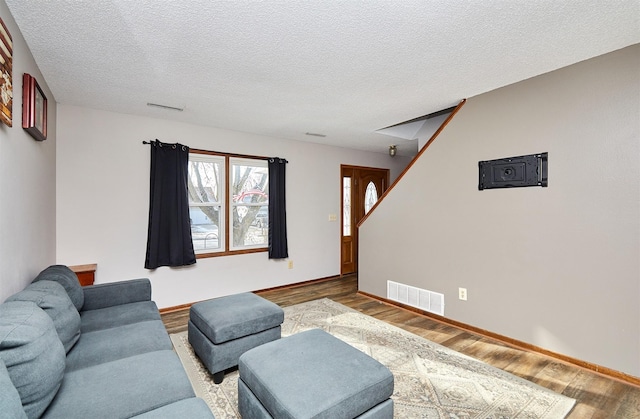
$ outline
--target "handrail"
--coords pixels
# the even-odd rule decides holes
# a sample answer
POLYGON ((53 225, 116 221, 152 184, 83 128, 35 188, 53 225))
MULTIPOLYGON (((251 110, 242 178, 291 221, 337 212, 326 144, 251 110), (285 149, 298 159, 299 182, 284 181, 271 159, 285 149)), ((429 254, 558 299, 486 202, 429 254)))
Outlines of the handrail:
POLYGON ((421 156, 448 124, 462 107, 466 103, 466 99, 463 99, 455 108, 442 124, 431 137, 428 141, 395 180, 380 197, 369 211, 358 223, 356 228, 359 228, 363 223, 376 208, 379 204, 388 194, 421 156))

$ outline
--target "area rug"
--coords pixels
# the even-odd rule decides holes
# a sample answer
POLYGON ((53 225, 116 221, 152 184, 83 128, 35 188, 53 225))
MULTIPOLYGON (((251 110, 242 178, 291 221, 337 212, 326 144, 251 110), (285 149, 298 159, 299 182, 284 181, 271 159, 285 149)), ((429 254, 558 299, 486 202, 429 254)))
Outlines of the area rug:
MULTIPOLYGON (((507 419, 511 418, 544 419, 565 418, 576 401, 484 363, 361 313, 328 299, 321 299, 284 308, 285 318, 282 328, 283 337, 314 328, 321 328, 376 359, 389 368, 394 376, 394 418, 460 418, 507 419)), ((224 381, 219 385, 213 384, 213 378, 195 355, 187 339, 187 332, 171 335, 172 342, 187 372, 197 395, 205 400, 217 419, 230 418, 240 418, 237 408, 237 370, 225 375, 224 381)))

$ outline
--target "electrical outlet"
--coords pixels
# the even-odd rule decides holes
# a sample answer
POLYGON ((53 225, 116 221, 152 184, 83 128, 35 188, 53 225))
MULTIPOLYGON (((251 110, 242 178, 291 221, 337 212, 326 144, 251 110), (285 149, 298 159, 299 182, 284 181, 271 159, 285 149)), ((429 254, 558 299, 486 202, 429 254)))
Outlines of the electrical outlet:
POLYGON ((466 301, 467 299, 467 289, 465 288, 459 288, 459 299, 462 300, 466 301))
POLYGON ((328 221, 331 222, 337 221, 337 214, 329 214, 328 221))
POLYGON ((294 261, 290 260, 288 262, 288 269, 293 269, 293 262, 294 261))

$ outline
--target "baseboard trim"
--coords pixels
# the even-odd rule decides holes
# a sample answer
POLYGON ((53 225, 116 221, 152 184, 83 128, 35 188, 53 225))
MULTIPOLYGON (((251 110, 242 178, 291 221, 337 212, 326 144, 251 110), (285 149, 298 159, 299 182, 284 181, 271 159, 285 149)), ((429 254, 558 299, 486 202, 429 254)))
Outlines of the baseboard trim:
POLYGON ((532 344, 515 339, 457 321, 410 306, 374 295, 363 291, 358 290, 357 293, 362 295, 379 301, 387 305, 397 307, 405 310, 410 311, 446 325, 450 325, 484 337, 492 339, 515 348, 535 352, 590 371, 640 388, 640 378, 615 370, 545 349, 532 344))
POLYGON ((334 280, 338 279, 341 277, 338 275, 332 276, 315 279, 290 284, 274 287, 257 290, 251 292, 258 294, 270 291, 288 289, 313 284, 334 280))
POLYGON ((193 303, 184 304, 176 306, 168 307, 159 309, 160 314, 172 313, 175 312, 190 309, 191 306, 197 302, 193 302, 193 303))
MULTIPOLYGON (((258 294, 270 291, 286 289, 294 288, 311 284, 324 282, 339 279, 340 277, 338 274, 337 276, 333 276, 321 278, 294 283, 275 287, 267 288, 262 289, 253 291, 251 292, 258 294)), ((167 307, 159 309, 160 314, 172 313, 175 312, 189 309, 192 305, 198 302, 194 302, 175 306, 167 307)))

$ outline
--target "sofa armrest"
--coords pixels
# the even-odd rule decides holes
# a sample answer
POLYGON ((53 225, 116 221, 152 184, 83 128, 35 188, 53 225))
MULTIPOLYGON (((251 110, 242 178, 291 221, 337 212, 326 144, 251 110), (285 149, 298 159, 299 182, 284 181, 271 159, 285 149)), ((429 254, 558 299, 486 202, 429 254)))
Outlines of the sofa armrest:
POLYGON ((146 278, 137 279, 100 284, 83 287, 84 295, 84 304, 81 311, 92 310, 131 303, 151 300, 151 287, 150 280, 146 278))

